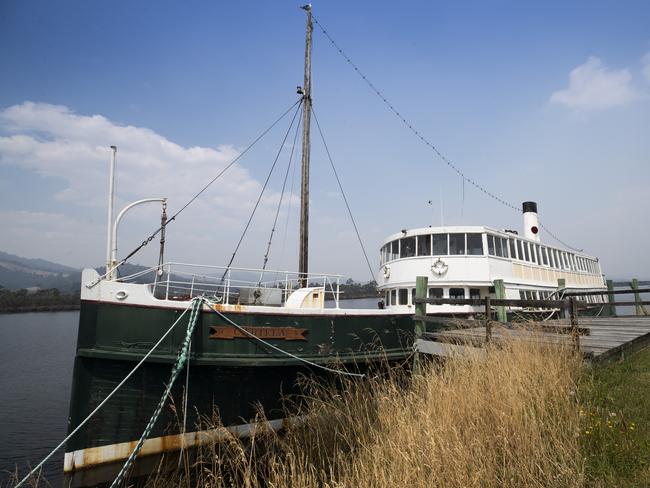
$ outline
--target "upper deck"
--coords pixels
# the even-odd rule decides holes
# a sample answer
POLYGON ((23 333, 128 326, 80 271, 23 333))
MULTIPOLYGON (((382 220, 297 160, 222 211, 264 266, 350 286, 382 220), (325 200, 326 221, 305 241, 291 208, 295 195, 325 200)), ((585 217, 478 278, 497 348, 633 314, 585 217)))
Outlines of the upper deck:
POLYGON ((503 279, 511 283, 557 285, 557 279, 565 279, 568 287, 602 287, 604 283, 598 258, 592 256, 547 245, 532 239, 521 236, 512 231, 505 231, 483 226, 447 226, 443 227, 429 227, 405 230, 390 236, 384 241, 380 251, 380 267, 379 284, 381 288, 391 285, 413 283, 417 275, 426 275, 438 282, 487 284, 496 279, 503 279))

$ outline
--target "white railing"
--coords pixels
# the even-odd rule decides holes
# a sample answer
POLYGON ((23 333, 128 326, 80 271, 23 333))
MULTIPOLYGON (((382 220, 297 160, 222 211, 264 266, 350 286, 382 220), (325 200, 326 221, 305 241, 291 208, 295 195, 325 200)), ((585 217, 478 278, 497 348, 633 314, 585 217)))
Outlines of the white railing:
POLYGON ((317 273, 301 273, 289 271, 240 268, 173 262, 169 262, 123 277, 117 278, 116 281, 125 282, 133 282, 150 285, 156 298, 170 300, 189 300, 197 296, 210 296, 227 304, 274 305, 280 306, 285 302, 291 293, 299 288, 301 279, 307 278, 308 286, 322 288, 326 298, 334 300, 336 309, 339 305, 341 275, 317 273))

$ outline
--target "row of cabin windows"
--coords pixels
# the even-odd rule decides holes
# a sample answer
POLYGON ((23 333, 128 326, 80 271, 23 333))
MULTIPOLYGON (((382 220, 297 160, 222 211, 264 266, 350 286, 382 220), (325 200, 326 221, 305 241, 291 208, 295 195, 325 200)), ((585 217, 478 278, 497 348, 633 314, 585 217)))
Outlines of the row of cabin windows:
POLYGON ((562 270, 580 271, 598 275, 600 271, 596 260, 582 257, 569 252, 563 251, 515 238, 505 238, 489 234, 487 235, 488 245, 488 254, 495 256, 504 257, 536 264, 562 270))
MULTIPOLYGON (((414 288, 400 288, 385 291, 385 306, 398 305, 414 305, 416 289, 414 288)), ((448 298, 459 299, 467 298, 465 288, 449 288, 448 293, 448 298)), ((428 288, 428 298, 444 298, 444 288, 428 288)), ((469 298, 474 299, 480 299, 481 297, 480 289, 476 288, 469 288, 469 298)))
MULTIPOLYGON (((484 255, 483 242, 483 233, 452 233, 450 234, 433 234, 405 237, 388 243, 381 248, 381 263, 403 258, 419 256, 470 255, 484 255)), ((574 254, 516 238, 509 238, 486 234, 488 255, 513 259, 561 270, 580 271, 597 275, 601 274, 596 260, 582 257, 574 254)))
POLYGON ((451 234, 432 234, 407 237, 395 240, 383 246, 381 250, 381 262, 383 263, 397 259, 418 256, 463 255, 484 255, 482 233, 453 233, 451 234))
MULTIPOLYGON (((545 290, 519 290, 520 299, 536 300, 538 299, 542 300, 551 299, 559 299, 553 292, 545 290)), ((599 296, 586 296, 586 297, 581 298, 589 303, 602 303, 602 298, 599 296)))

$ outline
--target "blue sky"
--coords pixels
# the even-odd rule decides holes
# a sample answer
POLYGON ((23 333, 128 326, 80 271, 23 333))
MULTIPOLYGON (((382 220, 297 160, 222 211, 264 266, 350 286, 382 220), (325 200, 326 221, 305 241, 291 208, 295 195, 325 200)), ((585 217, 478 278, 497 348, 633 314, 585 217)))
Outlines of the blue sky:
MULTIPOLYGON (((301 84, 305 18, 299 2, 102 2, 0 1, 0 225, 0 249, 28 257, 41 257, 79 267, 100 264, 104 259, 108 145, 118 144, 118 209, 134 199, 168 195, 172 212, 296 99, 295 86, 301 84)), ((647 211, 650 206, 650 4, 644 1, 614 2, 344 2, 314 2, 314 14, 349 55, 412 124, 469 176, 513 204, 536 199, 542 221, 561 239, 600 257, 606 274, 615 277, 650 277, 650 263, 645 257, 650 236, 647 211)), ((375 262, 381 239, 399 229, 439 224, 439 198, 443 195, 445 222, 519 228, 521 217, 466 185, 463 205, 461 179, 410 133, 358 77, 316 27, 314 41, 314 104, 371 258, 375 262)), ((274 131, 169 229, 171 258, 220 264, 228 261, 287 125, 274 131)), ((314 133, 312 181, 311 268, 368 280, 369 276, 322 147, 314 133)), ((235 265, 260 266, 289 153, 286 147, 254 226, 235 265)), ((276 268, 296 268, 297 184, 296 180, 285 240, 286 205, 269 263, 276 268)), ((158 208, 140 208, 129 215, 121 231, 120 250, 134 247, 156 223, 158 208)), ((156 249, 148 249, 134 261, 151 265, 156 249)))

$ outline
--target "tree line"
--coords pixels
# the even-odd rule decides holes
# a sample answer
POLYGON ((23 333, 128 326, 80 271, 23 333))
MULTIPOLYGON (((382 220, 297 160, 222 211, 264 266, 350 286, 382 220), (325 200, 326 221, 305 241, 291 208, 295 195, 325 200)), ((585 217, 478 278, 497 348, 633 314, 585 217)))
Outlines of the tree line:
POLYGON ((4 288, 0 286, 0 313, 28 312, 37 311, 74 310, 79 309, 80 296, 79 293, 63 293, 59 290, 55 288, 34 290, 21 289, 14 291, 4 288))

